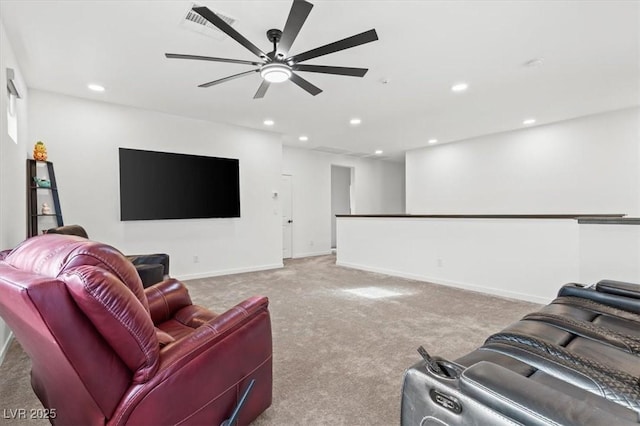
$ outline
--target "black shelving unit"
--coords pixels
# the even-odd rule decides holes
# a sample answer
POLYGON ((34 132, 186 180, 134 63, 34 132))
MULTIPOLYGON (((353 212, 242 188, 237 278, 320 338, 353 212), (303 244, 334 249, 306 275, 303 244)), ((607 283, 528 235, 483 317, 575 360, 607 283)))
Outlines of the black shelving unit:
POLYGON ((55 218, 56 226, 63 226, 63 219, 60 204, 58 190, 54 170, 53 163, 47 161, 45 162, 27 159, 27 187, 28 237, 31 237, 40 234, 43 229, 49 228, 49 226, 41 227, 41 219, 49 217, 55 218), (50 187, 43 187, 37 186, 34 178, 38 177, 42 178, 44 176, 38 176, 39 164, 46 165, 47 177, 51 185, 50 187), (45 198, 53 200, 52 214, 42 214, 40 208, 40 200, 45 198))

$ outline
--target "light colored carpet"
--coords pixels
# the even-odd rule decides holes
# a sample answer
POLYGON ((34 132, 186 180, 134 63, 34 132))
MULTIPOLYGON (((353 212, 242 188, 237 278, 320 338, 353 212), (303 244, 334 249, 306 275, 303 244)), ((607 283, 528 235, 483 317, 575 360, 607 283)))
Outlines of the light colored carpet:
MULTIPOLYGON (((420 359, 415 349, 422 344, 431 354, 454 359, 481 345, 486 337, 536 309, 539 305, 336 266, 334 256, 321 256, 286 261, 283 269, 186 281, 193 301, 220 313, 253 294, 269 296, 273 331, 274 363, 274 388, 273 405, 254 422, 255 426, 278 425, 393 425, 399 423, 401 385, 403 371, 420 359), (368 298, 346 290, 369 288, 369 293, 393 292, 398 294, 376 299, 368 298)), ((41 407, 29 386, 29 362, 19 345, 14 341, 0 370, 0 423, 22 425, 47 423, 31 421, 2 419, 3 410, 41 407)))

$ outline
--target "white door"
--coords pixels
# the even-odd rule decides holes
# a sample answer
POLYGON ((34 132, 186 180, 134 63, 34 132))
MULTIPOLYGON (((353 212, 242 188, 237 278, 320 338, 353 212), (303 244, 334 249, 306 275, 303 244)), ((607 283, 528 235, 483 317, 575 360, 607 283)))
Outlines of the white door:
POLYGON ((292 225, 293 221, 292 216, 292 175, 282 175, 281 197, 283 236, 283 258, 292 258, 292 225))

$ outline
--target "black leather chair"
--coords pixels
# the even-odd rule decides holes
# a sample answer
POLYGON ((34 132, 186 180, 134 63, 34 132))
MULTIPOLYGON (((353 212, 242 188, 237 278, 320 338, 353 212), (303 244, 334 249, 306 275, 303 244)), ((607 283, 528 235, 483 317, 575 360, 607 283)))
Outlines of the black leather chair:
POLYGON ((550 304, 487 339, 482 347, 452 362, 423 353, 424 359, 407 370, 404 377, 401 414, 401 425, 594 425, 615 425, 638 424, 640 417, 640 285, 604 280, 592 286, 568 284, 561 288, 557 298, 550 304))
MULTIPOLYGON (((141 279, 144 288, 148 287, 169 278, 169 255, 162 253, 154 253, 156 254, 133 255, 124 256, 133 263, 141 279)), ((47 230, 45 234, 65 234, 78 236, 89 239, 89 237, 85 229, 79 225, 68 225, 47 230)))

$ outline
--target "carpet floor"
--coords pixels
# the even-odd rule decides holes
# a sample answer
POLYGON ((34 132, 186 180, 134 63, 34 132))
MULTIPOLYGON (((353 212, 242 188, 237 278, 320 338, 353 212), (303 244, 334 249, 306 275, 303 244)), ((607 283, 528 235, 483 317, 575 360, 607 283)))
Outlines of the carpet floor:
MULTIPOLYGON (((454 359, 476 348, 491 334, 537 309, 539 305, 426 283, 335 266, 335 256, 321 256, 285 261, 285 267, 281 269, 186 281, 193 302, 220 313, 253 294, 269 296, 273 333, 273 405, 254 422, 254 426, 279 425, 395 425, 399 423, 401 385, 403 370, 420 360, 415 348, 422 344, 431 354, 454 359)), ((2 419, 4 410, 41 408, 29 385, 29 360, 14 339, 0 369, 0 424, 43 425, 46 421, 2 419)))

